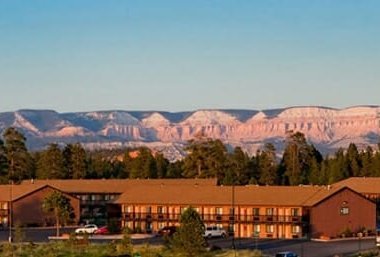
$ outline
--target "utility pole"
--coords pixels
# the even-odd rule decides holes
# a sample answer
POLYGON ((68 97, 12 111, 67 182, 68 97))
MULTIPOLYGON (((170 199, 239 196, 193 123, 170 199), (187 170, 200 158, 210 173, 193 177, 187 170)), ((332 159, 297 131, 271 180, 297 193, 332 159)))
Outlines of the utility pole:
POLYGON ((13 154, 12 152, 10 163, 10 192, 9 209, 9 215, 8 219, 9 223, 9 235, 8 239, 9 243, 12 243, 13 240, 12 235, 12 221, 13 223, 12 216, 13 212, 12 208, 13 188, 13 181, 14 167, 14 163, 13 154))
POLYGON ((236 253, 235 236, 235 203, 235 183, 234 178, 233 176, 232 187, 232 205, 231 209, 232 207, 231 215, 232 213, 232 218, 231 222, 232 226, 232 247, 234 251, 234 256, 236 257, 236 253))

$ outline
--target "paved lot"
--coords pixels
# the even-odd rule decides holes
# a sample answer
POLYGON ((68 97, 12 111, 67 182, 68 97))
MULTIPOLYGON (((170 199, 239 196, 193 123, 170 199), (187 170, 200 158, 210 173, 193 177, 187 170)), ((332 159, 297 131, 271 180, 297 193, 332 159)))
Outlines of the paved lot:
MULTIPOLYGON (((324 242, 319 242, 299 240, 284 240, 262 239, 258 240, 250 239, 217 238, 208 240, 209 244, 218 246, 225 249, 233 249, 233 245, 237 249, 259 249, 270 256, 279 251, 289 250, 295 252, 301 257, 331 257, 337 254, 344 256, 351 253, 358 252, 359 250, 374 249, 375 247, 375 242, 373 238, 361 239, 324 242)), ((24 230, 25 237, 25 241, 34 242, 47 242, 49 236, 55 236, 55 228, 31 228, 24 230)), ((146 243, 153 244, 163 244, 163 239, 159 237, 146 236, 142 235, 132 235, 133 243, 138 244, 146 243)), ((117 240, 121 238, 121 234, 117 236, 96 236, 90 237, 91 242, 104 243, 108 242, 111 240, 117 240)), ((0 230, 0 241, 8 241, 9 231, 5 230, 0 230)), ((72 233, 75 228, 62 228, 60 233, 72 233)))

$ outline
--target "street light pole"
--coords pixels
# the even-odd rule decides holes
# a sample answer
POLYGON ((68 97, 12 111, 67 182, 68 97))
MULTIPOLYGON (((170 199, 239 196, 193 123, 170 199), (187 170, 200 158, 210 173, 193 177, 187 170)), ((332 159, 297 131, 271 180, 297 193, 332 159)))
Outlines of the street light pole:
POLYGON ((12 205, 13 189, 13 182, 11 179, 10 184, 10 192, 9 209, 8 207, 9 211, 8 221, 9 225, 9 235, 8 239, 9 243, 12 243, 13 239, 12 241, 12 220, 13 222, 12 217, 12 205))
POLYGON ((232 188, 232 212, 231 210, 232 218, 231 222, 232 226, 232 247, 235 251, 236 250, 235 241, 235 209, 235 184, 234 179, 233 177, 232 188))
POLYGON ((11 154, 10 163, 10 173, 9 171, 10 179, 10 191, 9 210, 9 214, 8 218, 9 224, 9 235, 8 239, 9 243, 12 243, 13 239, 12 238, 12 223, 13 221, 12 216, 13 212, 12 208, 13 188, 13 182, 14 168, 14 164, 13 153, 11 154))

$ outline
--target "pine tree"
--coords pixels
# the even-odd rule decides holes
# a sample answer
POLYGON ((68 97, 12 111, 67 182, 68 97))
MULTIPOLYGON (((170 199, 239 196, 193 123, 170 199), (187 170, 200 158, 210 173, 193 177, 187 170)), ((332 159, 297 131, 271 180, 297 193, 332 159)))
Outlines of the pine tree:
POLYGON ((162 153, 158 153, 155 158, 156 162, 157 176, 157 178, 165 178, 166 176, 169 163, 169 162, 164 156, 162 153))
POLYGON ((8 162, 6 153, 6 149, 4 145, 4 143, 0 138, 0 184, 6 184, 9 182, 8 179, 8 162))
POLYGON ((205 250, 205 240, 203 236, 204 232, 204 225, 198 212, 192 207, 188 207, 181 216, 179 229, 174 234, 173 238, 171 242, 173 246, 174 250, 181 254, 181 256, 187 256, 191 257, 200 256, 205 250))
MULTIPOLYGON (((241 148, 242 147, 235 147, 233 153, 229 155, 228 168, 229 170, 233 171, 235 179, 234 179, 235 184, 244 185, 249 183, 250 177, 249 163, 250 159, 246 153, 245 154, 241 148)), ((222 175, 226 176, 226 173, 222 175)))
POLYGON ((43 179, 62 179, 66 178, 66 174, 64 164, 64 160, 62 152, 59 148, 57 144, 50 144, 47 149, 42 152, 41 155, 40 159, 38 160, 36 174, 38 178, 43 179))
POLYGON ((257 156, 256 155, 258 167, 260 173, 259 182, 260 184, 269 185, 275 185, 278 180, 276 157, 276 150, 273 144, 267 143, 266 143, 263 150, 259 152, 257 156))
POLYGON ((32 160, 30 155, 26 147, 26 139, 23 134, 16 130, 16 129, 12 127, 5 130, 3 134, 5 151, 6 153, 8 164, 8 175, 9 179, 15 182, 19 182, 23 179, 27 179, 31 178, 32 164, 32 160))
POLYGON ((223 179, 225 172, 227 164, 227 149, 220 140, 204 139, 199 140, 190 140, 189 144, 186 148, 187 154, 183 161, 183 176, 191 178, 197 177, 198 178, 216 178, 220 181, 223 179))
POLYGON ((308 179, 310 171, 310 167, 313 154, 313 147, 309 145, 306 141, 304 134, 297 132, 295 133, 291 133, 288 135, 287 142, 283 156, 281 164, 283 166, 284 172, 287 182, 291 185, 308 184, 308 179))
POLYGON ((81 144, 77 143, 75 144, 69 144, 64 148, 63 153, 64 161, 66 170, 66 177, 68 178, 77 179, 84 178, 86 177, 87 169, 87 155, 85 150, 82 146, 81 144))

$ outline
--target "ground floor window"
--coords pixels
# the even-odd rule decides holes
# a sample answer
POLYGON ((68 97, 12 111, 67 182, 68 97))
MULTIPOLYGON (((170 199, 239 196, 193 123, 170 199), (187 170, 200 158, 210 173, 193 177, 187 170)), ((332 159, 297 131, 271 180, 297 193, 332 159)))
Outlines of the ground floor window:
POLYGON ((274 231, 274 225, 266 225, 266 233, 273 233, 274 231))
POLYGON ((292 233, 294 234, 299 233, 301 229, 300 230, 300 226, 296 225, 293 225, 291 229, 292 229, 292 233))

